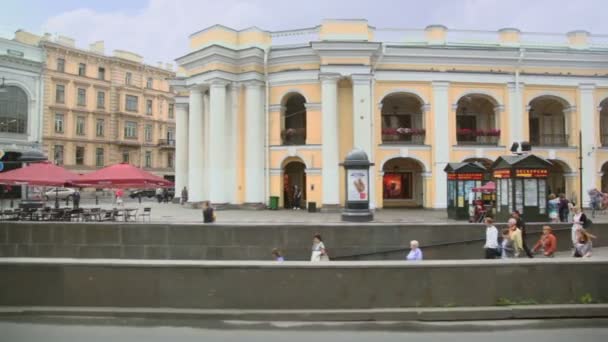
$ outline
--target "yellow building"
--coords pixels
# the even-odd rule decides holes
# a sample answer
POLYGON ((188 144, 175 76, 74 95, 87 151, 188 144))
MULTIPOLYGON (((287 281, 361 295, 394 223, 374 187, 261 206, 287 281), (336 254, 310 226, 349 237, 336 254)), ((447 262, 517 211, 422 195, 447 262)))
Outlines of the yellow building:
POLYGON ((370 205, 375 208, 398 206, 446 207, 446 163, 475 160, 488 164, 499 156, 508 154, 512 142, 530 141, 534 153, 554 162, 548 181, 548 191, 577 198, 579 174, 579 130, 582 134, 583 190, 600 187, 608 192, 608 182, 602 182, 608 156, 608 93, 608 37, 577 31, 561 34, 526 33, 509 27, 495 32, 450 30, 438 24, 419 30, 374 28, 364 20, 325 20, 317 27, 276 32, 270 32, 254 27, 238 31, 218 24, 190 35, 190 53, 177 59, 179 72, 172 84, 179 93, 177 97, 176 187, 189 187, 191 202, 209 200, 218 204, 265 204, 270 196, 279 196, 281 206, 289 206, 293 185, 304 188, 304 200, 326 208, 344 205, 344 172, 338 165, 349 151, 355 147, 363 149, 375 165, 370 171, 370 205))
POLYGON ((142 57, 131 52, 114 50, 112 56, 105 55, 103 40, 92 44, 88 50, 77 48, 73 39, 61 36, 54 38, 49 35, 41 37, 20 31, 15 39, 24 43, 41 46, 46 54, 46 67, 44 71, 43 145, 50 159, 79 173, 83 173, 116 163, 127 162, 169 179, 174 177, 175 126, 174 111, 174 97, 169 88, 168 79, 176 77, 171 65, 160 65, 156 67, 144 64, 142 57))

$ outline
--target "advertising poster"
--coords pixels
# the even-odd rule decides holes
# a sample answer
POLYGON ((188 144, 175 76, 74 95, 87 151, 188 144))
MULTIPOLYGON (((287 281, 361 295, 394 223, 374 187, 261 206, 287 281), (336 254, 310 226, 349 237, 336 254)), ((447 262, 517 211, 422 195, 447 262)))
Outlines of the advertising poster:
POLYGON ((368 183, 368 170, 360 169, 356 169, 352 170, 348 170, 347 184, 348 186, 348 196, 347 201, 367 201, 369 188, 368 183))

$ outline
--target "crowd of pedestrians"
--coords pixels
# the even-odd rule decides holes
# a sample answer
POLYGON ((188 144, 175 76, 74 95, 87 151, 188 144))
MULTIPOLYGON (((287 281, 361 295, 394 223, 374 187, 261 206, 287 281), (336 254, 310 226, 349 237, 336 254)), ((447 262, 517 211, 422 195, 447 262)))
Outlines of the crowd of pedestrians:
MULTIPOLYGON (((553 257, 557 249, 557 239, 553 232, 552 226, 544 225, 542 229, 542 234, 531 250, 527 247, 526 240, 526 227, 521 215, 518 211, 514 211, 507 223, 507 228, 503 229, 500 237, 492 219, 486 217, 485 222, 486 228, 484 249, 485 259, 494 259, 498 258, 507 259, 523 257, 533 258, 535 254, 544 257, 553 257)), ((572 219, 571 238, 572 242, 572 255, 575 257, 590 257, 592 254, 592 240, 597 238, 586 230, 592 223, 578 206, 572 209, 573 214, 572 219)))

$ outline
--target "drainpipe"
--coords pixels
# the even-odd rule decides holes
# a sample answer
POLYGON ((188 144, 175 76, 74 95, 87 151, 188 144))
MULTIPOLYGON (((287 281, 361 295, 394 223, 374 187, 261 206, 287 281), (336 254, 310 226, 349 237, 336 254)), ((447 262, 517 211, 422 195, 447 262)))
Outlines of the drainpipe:
POLYGON ((269 207, 270 203, 270 168, 269 131, 269 91, 268 68, 268 59, 269 55, 270 47, 267 47, 264 52, 264 67, 265 89, 265 106, 264 104, 265 112, 265 154, 266 174, 265 179, 266 191, 265 198, 269 207))
MULTIPOLYGON (((375 139, 375 125, 374 125, 376 105, 375 98, 375 72, 377 67, 382 60, 386 51, 386 47, 384 43, 380 43, 382 44, 381 52, 376 61, 372 66, 371 71, 371 78, 370 99, 371 113, 372 117, 370 121, 370 131, 371 135, 372 147, 370 151, 370 160, 374 161, 375 150, 377 146, 375 139)), ((376 196, 376 192, 379 189, 375 189, 376 175, 376 168, 379 166, 377 165, 372 166, 373 173, 371 179, 373 185, 369 185, 374 187, 374 198, 376 196)), ((375 210, 377 206, 376 201, 376 197, 370 203, 374 206, 369 209, 375 210)))

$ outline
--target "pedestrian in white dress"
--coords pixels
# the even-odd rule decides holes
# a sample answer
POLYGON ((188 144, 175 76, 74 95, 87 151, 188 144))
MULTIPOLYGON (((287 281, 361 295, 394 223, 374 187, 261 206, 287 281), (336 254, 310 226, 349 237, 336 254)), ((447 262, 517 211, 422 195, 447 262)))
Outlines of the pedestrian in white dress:
POLYGON ((315 234, 313 237, 313 241, 311 257, 311 262, 329 261, 329 257, 327 255, 324 243, 323 244, 322 238, 320 234, 315 234))

